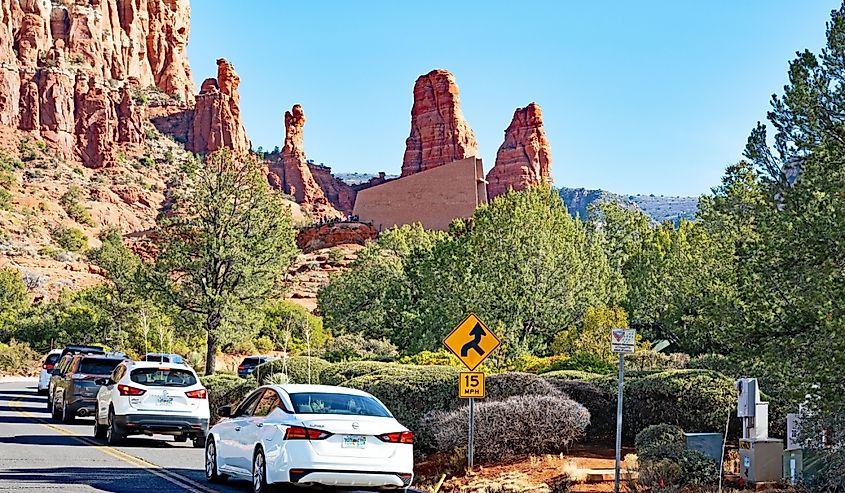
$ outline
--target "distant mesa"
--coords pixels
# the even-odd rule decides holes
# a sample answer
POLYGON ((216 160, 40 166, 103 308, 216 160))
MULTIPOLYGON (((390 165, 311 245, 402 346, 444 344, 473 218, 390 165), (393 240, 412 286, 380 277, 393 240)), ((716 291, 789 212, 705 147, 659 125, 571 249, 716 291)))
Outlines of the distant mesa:
POLYGON ((459 91, 454 76, 446 70, 437 69, 419 77, 414 86, 410 134, 406 141, 406 148, 403 161, 401 177, 407 176, 455 161, 478 156, 478 148, 474 133, 465 119, 460 107, 459 91))
POLYGON ((512 121, 506 130, 503 144, 499 148, 494 166, 487 175, 487 183, 488 196, 491 200, 512 190, 519 191, 535 185, 552 183, 551 168, 552 159, 550 146, 543 127, 542 110, 535 102, 515 110, 512 121))

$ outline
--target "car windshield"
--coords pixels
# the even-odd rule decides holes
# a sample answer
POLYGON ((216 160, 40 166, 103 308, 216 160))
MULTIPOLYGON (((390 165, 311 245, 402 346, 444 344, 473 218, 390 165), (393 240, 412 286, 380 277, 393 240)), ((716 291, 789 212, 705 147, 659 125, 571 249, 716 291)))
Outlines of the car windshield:
POLYGON ((187 387, 197 384, 197 378, 191 371, 177 368, 139 368, 132 371, 130 375, 131 381, 148 386, 187 387))
POLYGON ((300 414, 358 415, 380 417, 391 417, 389 411, 375 399, 368 396, 334 393, 295 393, 290 395, 295 413, 300 414))
POLYGON ((55 354, 51 354, 46 357, 45 364, 47 364, 54 365, 58 360, 60 356, 60 354, 56 353, 55 354))
POLYGON ((114 369, 122 360, 118 359, 90 358, 84 358, 80 363, 78 373, 101 375, 110 375, 114 369))

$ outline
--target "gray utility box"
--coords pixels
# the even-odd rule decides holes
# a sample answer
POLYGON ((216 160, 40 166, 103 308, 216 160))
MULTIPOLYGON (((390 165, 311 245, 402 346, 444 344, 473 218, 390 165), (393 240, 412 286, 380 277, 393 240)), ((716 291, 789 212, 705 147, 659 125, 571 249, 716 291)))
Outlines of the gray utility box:
POLYGON ((773 482, 783 480, 783 458, 784 446, 782 440, 770 439, 759 439, 753 440, 741 439, 739 443, 740 465, 740 474, 743 479, 752 482, 773 482))
POLYGON ((712 459, 718 465, 722 459, 723 437, 723 433, 684 433, 685 439, 686 449, 691 450, 696 450, 701 452, 712 459))

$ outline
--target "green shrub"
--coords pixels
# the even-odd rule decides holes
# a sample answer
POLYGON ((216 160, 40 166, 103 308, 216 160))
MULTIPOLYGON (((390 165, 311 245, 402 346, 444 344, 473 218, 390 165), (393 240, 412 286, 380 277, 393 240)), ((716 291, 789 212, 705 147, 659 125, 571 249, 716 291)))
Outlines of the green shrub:
POLYGON ((10 210, 12 205, 12 197, 10 192, 4 188, 0 188, 0 210, 10 210))
MULTIPOLYGON (((582 438, 591 418, 585 407, 561 395, 542 396, 515 396, 502 401, 481 401, 476 406, 475 441, 475 458, 481 463, 513 459, 522 456, 565 452, 577 439, 582 438)), ((426 417, 422 428, 425 434, 433 436, 438 450, 446 452, 454 452, 465 446, 468 429, 468 406, 449 412, 436 412, 426 417)))
POLYGON ((718 373, 704 370, 672 370, 648 375, 626 381, 625 394, 625 419, 629 438, 650 425, 664 423, 676 425, 689 432, 711 432, 722 431, 735 406, 736 396, 734 381, 718 373))
POLYGON ((330 362, 355 361, 361 360, 382 361, 395 361, 400 356, 397 347, 387 340, 381 340, 367 339, 358 334, 345 334, 327 341, 323 349, 323 357, 330 362))
POLYGON ((685 443, 684 430, 677 426, 666 424, 656 424, 648 427, 636 434, 635 442, 638 459, 641 461, 658 461, 662 459, 678 460, 685 449, 685 443))
POLYGON ((528 373, 523 373, 511 372, 491 375, 486 378, 485 386, 488 400, 504 400, 511 397, 523 395, 563 395, 560 391, 548 380, 536 375, 528 373))
POLYGON ((711 485, 718 481, 719 477, 719 469, 717 463, 711 458, 702 452, 697 450, 684 450, 678 460, 681 471, 681 481, 683 485, 704 486, 711 485))
POLYGON ((266 384, 281 385, 290 384, 290 379, 287 374, 283 373, 276 373, 269 376, 266 380, 266 384))
POLYGON ((681 369, 686 368, 690 360, 689 356, 683 353, 675 353, 667 354, 648 350, 650 351, 638 351, 626 356, 626 369, 639 370, 652 370, 681 369))
POLYGON ((60 197, 60 204, 65 210, 69 217, 81 224, 85 224, 91 226, 95 225, 89 212, 80 202, 83 198, 83 193, 81 188, 75 185, 71 185, 65 193, 60 197))
POLYGON ((81 230, 73 228, 58 227, 52 231, 51 235, 53 240, 60 246, 66 250, 73 252, 79 252, 87 247, 87 238, 81 230))
POLYGON ((445 350, 431 351, 425 350, 418 353, 400 358, 399 363, 407 365, 436 365, 462 367, 464 366, 458 357, 451 352, 444 349, 445 350))
POLYGON ((301 384, 321 384, 320 375, 331 363, 319 358, 307 356, 293 356, 295 357, 282 358, 260 365, 256 370, 261 383, 264 384, 270 376, 276 373, 286 373, 290 380, 290 383, 301 384))
POLYGON ((576 380, 549 378, 549 382, 558 390, 587 408, 591 416, 591 422, 587 432, 588 437, 592 439, 608 438, 614 436, 616 427, 616 395, 605 388, 591 382, 576 380))
POLYGON ((39 362, 42 356, 34 351, 28 344, 19 342, 13 339, 8 344, 0 343, 0 373, 15 375, 25 375, 33 373, 35 368, 40 368, 39 362))
POLYGON ((413 371, 413 367, 399 364, 370 361, 358 361, 354 362, 335 363, 330 365, 323 370, 320 375, 320 380, 323 385, 342 385, 346 382, 355 378, 370 375, 382 376, 383 375, 389 376, 398 374, 402 372, 409 372, 413 371))
POLYGON ((559 380, 576 380, 589 381, 600 377, 603 375, 577 370, 557 370, 555 371, 541 373, 541 377, 559 380))
POLYGON ((599 374, 611 374, 617 370, 617 366, 606 361, 597 356, 587 353, 579 352, 569 358, 554 362, 547 367, 544 372, 549 372, 561 370, 575 370, 599 374))
POLYGON ((253 378, 241 378, 236 375, 223 373, 211 375, 200 377, 201 382, 208 391, 209 404, 211 413, 211 423, 216 422, 219 418, 217 412, 218 408, 226 405, 230 405, 234 406, 253 390, 257 387, 257 381, 253 378))

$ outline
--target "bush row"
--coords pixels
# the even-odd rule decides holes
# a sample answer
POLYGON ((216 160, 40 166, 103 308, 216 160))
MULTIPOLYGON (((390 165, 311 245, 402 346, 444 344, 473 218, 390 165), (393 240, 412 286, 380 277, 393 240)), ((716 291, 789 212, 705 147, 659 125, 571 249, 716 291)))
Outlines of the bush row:
POLYGON ((699 451, 686 449, 684 430, 678 426, 666 424, 660 424, 647 427, 638 433, 635 440, 639 467, 639 483, 644 486, 663 489, 667 487, 682 486, 711 486, 718 480, 719 470, 717 462, 699 451))

